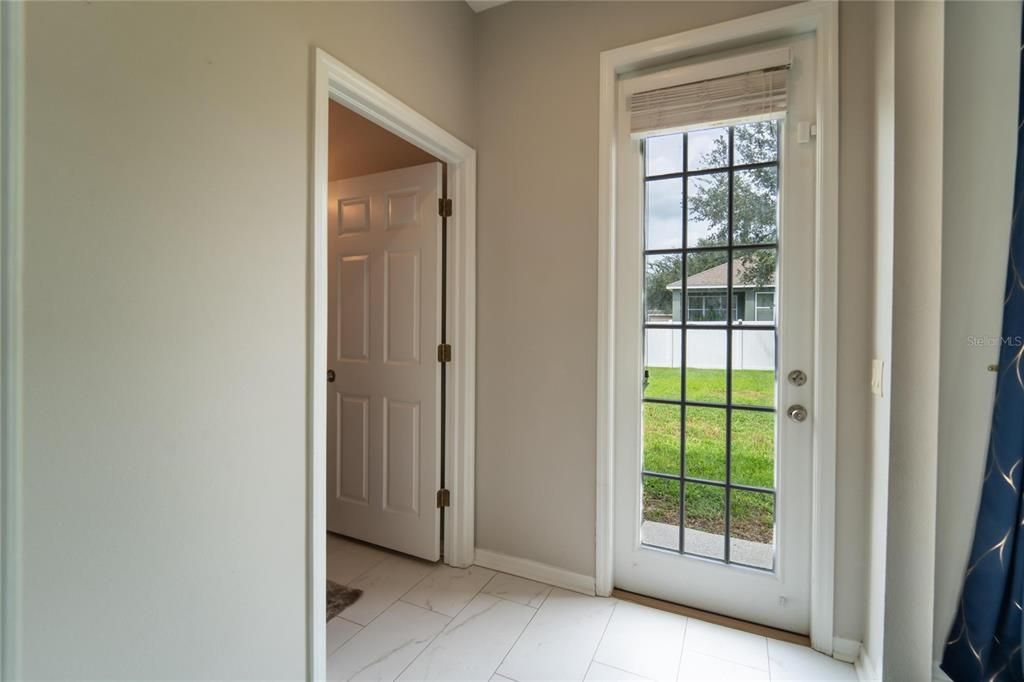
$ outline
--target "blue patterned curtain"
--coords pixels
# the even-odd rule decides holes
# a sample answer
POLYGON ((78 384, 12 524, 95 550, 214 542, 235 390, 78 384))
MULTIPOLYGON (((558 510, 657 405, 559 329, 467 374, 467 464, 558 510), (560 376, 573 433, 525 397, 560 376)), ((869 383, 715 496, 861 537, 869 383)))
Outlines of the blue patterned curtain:
POLYGON ((973 545, 962 589, 958 611, 948 638, 941 667, 956 682, 981 681, 1024 681, 1021 656, 1024 573, 1024 499, 1021 492, 1024 451, 1024 277, 1024 86, 1022 82, 1018 116, 1018 145, 1010 251, 1005 295, 999 372, 983 488, 973 545))

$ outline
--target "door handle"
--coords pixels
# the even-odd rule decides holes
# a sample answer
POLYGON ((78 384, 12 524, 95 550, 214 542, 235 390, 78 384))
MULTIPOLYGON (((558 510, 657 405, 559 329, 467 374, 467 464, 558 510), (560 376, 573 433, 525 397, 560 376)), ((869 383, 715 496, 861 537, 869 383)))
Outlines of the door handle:
POLYGON ((808 416, 808 411, 803 405, 796 404, 789 407, 787 411, 788 417, 795 422, 804 422, 808 416))
POLYGON ((330 369, 327 372, 327 381, 332 384, 335 380, 336 376, 334 370, 330 369))

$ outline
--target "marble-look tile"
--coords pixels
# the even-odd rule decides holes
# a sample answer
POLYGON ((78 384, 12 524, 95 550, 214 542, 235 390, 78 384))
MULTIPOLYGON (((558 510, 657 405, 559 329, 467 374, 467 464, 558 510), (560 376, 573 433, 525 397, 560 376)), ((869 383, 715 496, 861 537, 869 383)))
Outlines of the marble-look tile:
POLYGON ((327 537, 326 570, 327 578, 339 584, 346 585, 366 572, 394 555, 386 551, 364 544, 352 541, 337 535, 329 533, 327 537))
POLYGON ((430 645, 413 662, 399 678, 406 680, 482 680, 490 677, 536 612, 533 608, 481 593, 476 596, 430 645))
POLYGON ((598 662, 653 680, 675 680, 682 650, 687 619, 682 616, 619 600, 616 606, 594 658, 598 662))
POLYGON ((732 661, 704 654, 693 652, 683 652, 678 677, 679 682, 768 682, 770 678, 768 671, 756 669, 736 663, 732 661))
POLYGON ((404 669, 451 620, 443 615, 402 602, 396 602, 369 625, 357 633, 327 659, 327 680, 394 680, 404 669))
POLYGON ((347 620, 366 626, 433 570, 434 565, 428 562, 397 555, 393 555, 378 564, 359 577, 349 582, 348 587, 363 590, 363 596, 353 604, 344 610, 343 617, 347 620))
POLYGON ((684 642, 684 653, 700 653, 731 661, 749 667, 765 671, 769 669, 766 637, 721 626, 690 618, 688 622, 684 642))
POLYGON ((553 589, 502 664, 497 672, 520 682, 535 680, 583 680, 615 605, 614 600, 586 596, 559 589, 553 589))
POLYGON ((462 569, 443 565, 438 567, 403 597, 404 601, 453 617, 460 612, 495 574, 495 572, 478 566, 462 569))
POLYGON ((484 592, 512 601, 536 608, 540 607, 552 589, 549 585, 503 573, 497 573, 483 589, 484 592))
POLYGON ((356 624, 348 621, 340 617, 335 617, 326 624, 326 655, 329 656, 353 636, 362 629, 362 626, 356 624))
POLYGON ((771 680, 811 680, 822 681, 829 680, 856 681, 857 676, 853 665, 836 660, 806 647, 786 642, 768 639, 768 646, 771 680))
POLYGON ((587 672, 585 679, 586 682, 632 682, 636 681, 645 682, 645 678, 594 661, 587 672))
POLYGON ((515 681, 497 674, 493 674, 490 679, 490 682, 515 682, 515 681))

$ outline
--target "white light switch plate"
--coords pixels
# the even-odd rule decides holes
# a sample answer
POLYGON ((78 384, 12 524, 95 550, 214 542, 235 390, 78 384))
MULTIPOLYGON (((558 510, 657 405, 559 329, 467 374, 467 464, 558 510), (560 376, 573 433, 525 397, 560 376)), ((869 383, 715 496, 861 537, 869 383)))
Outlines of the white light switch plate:
POLYGON ((871 385, 871 391, 875 396, 882 397, 883 393, 883 383, 884 361, 880 359, 876 358, 872 360, 871 385))

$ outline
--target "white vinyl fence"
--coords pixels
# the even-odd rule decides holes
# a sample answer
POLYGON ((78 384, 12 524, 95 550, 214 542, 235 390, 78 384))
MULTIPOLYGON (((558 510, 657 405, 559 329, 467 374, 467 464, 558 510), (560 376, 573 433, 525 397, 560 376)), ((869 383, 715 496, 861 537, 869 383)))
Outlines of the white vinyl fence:
MULTIPOLYGON (((738 330, 734 332, 732 365, 734 369, 771 370, 775 368, 775 352, 774 333, 767 330, 738 330)), ((689 339, 687 366, 692 368, 715 369, 726 369, 726 332, 714 330, 691 332, 689 339)), ((682 367, 682 329, 649 330, 647 336, 645 365, 649 367, 682 367)))

